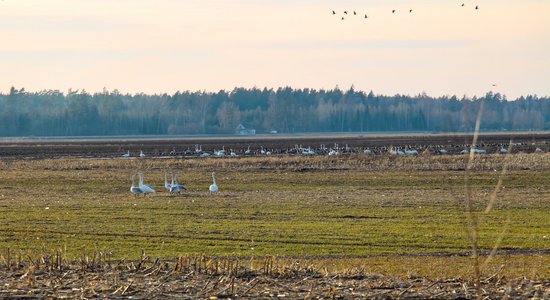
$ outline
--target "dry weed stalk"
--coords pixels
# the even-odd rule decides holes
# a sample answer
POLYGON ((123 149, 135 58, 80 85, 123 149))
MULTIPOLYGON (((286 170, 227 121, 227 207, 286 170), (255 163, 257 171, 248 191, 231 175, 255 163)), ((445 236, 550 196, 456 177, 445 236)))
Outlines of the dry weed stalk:
POLYGON ((479 300, 481 299, 481 293, 480 278, 481 276, 479 262, 478 244, 479 226, 479 220, 474 211, 472 195, 472 189, 470 183, 470 174, 474 162, 475 152, 475 148, 477 143, 482 113, 483 113, 484 102, 482 101, 477 115, 473 139, 469 153, 465 171, 464 182, 465 180, 465 191, 466 211, 468 219, 468 231, 472 249, 472 254, 474 273, 474 286, 479 300))
POLYGON ((495 188, 489 197, 489 200, 483 212, 483 215, 479 216, 475 209, 470 181, 471 172, 474 165, 474 160, 476 156, 475 149, 479 135, 480 125, 484 107, 484 102, 481 103, 476 120, 475 129, 471 145, 465 170, 465 187, 466 211, 468 218, 468 229, 472 250, 472 254, 474 274, 474 285, 476 292, 477 299, 482 299, 481 279, 483 270, 486 268, 495 255, 509 227, 510 221, 510 217, 508 217, 506 223, 501 232, 498 236, 491 251, 482 263, 480 262, 479 249, 479 240, 480 224, 484 221, 484 217, 492 211, 498 195, 502 188, 503 179, 507 173, 508 165, 512 152, 513 141, 510 140, 508 151, 505 156, 502 165, 502 170, 495 188))

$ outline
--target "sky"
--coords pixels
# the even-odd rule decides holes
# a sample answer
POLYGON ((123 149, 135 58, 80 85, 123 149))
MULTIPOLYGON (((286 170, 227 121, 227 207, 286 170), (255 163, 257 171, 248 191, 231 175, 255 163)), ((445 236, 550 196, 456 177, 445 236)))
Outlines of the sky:
POLYGON ((432 96, 453 95, 480 96, 489 91, 505 94, 510 99, 529 94, 550 96, 550 0, 424 0, 414 1, 392 0, 66 0, 0 0, 0 92, 6 93, 13 86, 31 91, 81 89, 92 92, 117 89, 124 93, 173 93, 179 90, 206 91, 231 90, 235 87, 273 87, 290 86, 296 88, 332 89, 337 86, 345 90, 353 85, 355 89, 390 95, 399 94, 415 95, 424 92, 432 96), (344 9, 351 13, 341 21, 344 9), (350 15, 354 9, 359 16, 350 15))

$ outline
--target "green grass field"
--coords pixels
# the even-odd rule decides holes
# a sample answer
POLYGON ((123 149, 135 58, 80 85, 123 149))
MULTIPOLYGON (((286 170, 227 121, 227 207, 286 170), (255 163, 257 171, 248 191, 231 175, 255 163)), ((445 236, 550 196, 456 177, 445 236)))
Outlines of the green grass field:
MULTIPOLYGON (((430 162, 442 165, 434 170, 413 171, 399 166, 405 163, 393 159, 393 167, 369 167, 369 161, 359 165, 353 158, 328 159, 322 158, 300 159, 272 158, 267 161, 253 158, 230 160, 176 160, 172 159, 142 160, 37 160, 2 162, 0 184, 0 252, 8 250, 34 255, 62 249, 69 258, 96 251, 110 252, 112 258, 137 257, 142 250, 150 255, 168 258, 184 255, 249 256, 269 255, 298 257, 325 256, 337 258, 343 256, 373 257, 372 262, 384 260, 385 255, 413 255, 433 253, 462 253, 472 250, 467 232, 468 224, 465 209, 465 172, 445 158, 429 158, 430 162), (153 195, 135 197, 129 193, 131 174, 139 169, 146 173, 146 183, 154 186, 159 192, 153 195), (180 195, 171 195, 162 188, 165 168, 173 168, 190 190, 180 195), (211 171, 216 171, 220 192, 214 195, 208 193, 211 171)), ((472 175, 471 181, 476 210, 482 221, 480 225, 480 248, 487 253, 502 236, 501 249, 525 252, 550 249, 550 169, 536 171, 513 168, 504 175, 503 190, 499 193, 493 211, 487 214, 482 212, 500 176, 500 170, 492 169, 493 163, 489 157, 472 175)), ((528 159, 535 169, 548 163, 548 154, 528 159)), ((532 260, 538 264, 549 259, 547 254, 532 260)))

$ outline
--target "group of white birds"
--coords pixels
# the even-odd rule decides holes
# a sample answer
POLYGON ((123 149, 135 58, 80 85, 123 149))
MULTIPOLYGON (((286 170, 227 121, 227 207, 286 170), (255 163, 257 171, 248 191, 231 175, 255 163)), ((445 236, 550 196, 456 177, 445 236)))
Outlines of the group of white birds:
MULTIPOLYGON (((132 175, 132 185, 130 189, 130 192, 135 195, 142 194, 146 195, 150 193, 154 193, 157 191, 152 187, 144 183, 144 172, 139 172, 136 174, 132 175), (138 184, 136 186, 136 175, 139 176, 138 184)), ((165 178, 164 185, 165 189, 171 193, 180 193, 188 188, 184 185, 177 182, 177 176, 172 173, 171 176, 172 177, 171 182, 168 182, 168 174, 165 170, 165 178)), ((216 183, 215 174, 213 171, 212 176, 213 183, 209 187, 210 193, 214 193, 218 191, 218 187, 216 183)))
MULTIPOLYGON (((130 151, 128 149, 127 153, 123 154, 122 157, 127 158, 131 157, 130 151)), ((144 158, 146 156, 141 149, 139 156, 139 157, 144 158)))

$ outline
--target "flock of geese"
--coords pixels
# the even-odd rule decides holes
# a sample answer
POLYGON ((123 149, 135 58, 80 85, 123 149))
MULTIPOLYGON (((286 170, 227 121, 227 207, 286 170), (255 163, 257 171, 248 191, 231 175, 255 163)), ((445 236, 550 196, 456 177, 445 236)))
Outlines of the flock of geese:
MULTIPOLYGON (((334 16, 338 15, 341 16, 341 20, 343 21, 348 16, 358 16, 357 10, 356 12, 355 10, 349 11, 345 10, 341 13, 344 15, 340 15, 334 10, 332 10, 332 15, 334 16)), ((399 11, 396 9, 392 9, 390 13, 395 14, 399 11)), ((366 19, 370 18, 369 17, 368 14, 365 13, 363 18, 366 19)), ((460 7, 466 7, 466 4, 461 2, 460 7)), ((413 13, 413 9, 408 9, 408 13, 410 14, 413 13)), ((479 10, 480 9, 478 5, 475 5, 475 10, 479 10)))
MULTIPOLYGON (((136 196, 140 194, 146 195, 152 193, 156 193, 156 190, 151 186, 144 183, 144 172, 139 172, 132 175, 132 184, 130 190, 130 192, 136 196), (136 176, 139 177, 138 183, 136 186, 136 176)), ((167 191, 171 193, 178 193, 178 194, 187 189, 185 185, 178 183, 177 176, 172 173, 171 176, 171 182, 168 182, 168 174, 165 170, 165 175, 164 186, 167 191)), ((213 183, 209 187, 210 193, 215 193, 218 191, 218 187, 216 183, 215 174, 213 171, 212 176, 213 183)))

